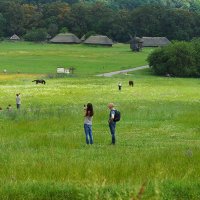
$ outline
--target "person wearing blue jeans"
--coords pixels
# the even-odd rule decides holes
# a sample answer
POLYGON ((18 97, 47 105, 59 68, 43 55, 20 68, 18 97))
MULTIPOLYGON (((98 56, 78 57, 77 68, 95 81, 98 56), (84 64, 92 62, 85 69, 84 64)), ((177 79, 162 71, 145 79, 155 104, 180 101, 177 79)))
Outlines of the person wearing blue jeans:
POLYGON ((93 107, 91 103, 88 103, 86 107, 84 106, 85 113, 84 120, 84 128, 86 139, 86 144, 93 144, 92 126, 92 119, 94 114, 93 109, 93 107))
POLYGON ((84 124, 84 128, 86 137, 86 143, 89 144, 93 144, 92 128, 92 125, 86 124, 84 124))
POLYGON ((108 122, 110 130, 110 131, 112 138, 112 142, 111 144, 115 145, 116 140, 115 138, 115 134, 116 122, 114 120, 115 114, 115 110, 114 105, 113 103, 109 103, 108 106, 108 107, 110 110, 109 118, 108 122))

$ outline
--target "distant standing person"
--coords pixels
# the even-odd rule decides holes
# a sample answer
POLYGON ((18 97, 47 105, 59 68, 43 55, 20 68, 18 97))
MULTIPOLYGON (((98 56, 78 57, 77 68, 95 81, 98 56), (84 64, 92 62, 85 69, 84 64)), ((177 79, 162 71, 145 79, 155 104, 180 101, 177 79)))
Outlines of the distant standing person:
POLYGON ((120 82, 118 85, 119 91, 121 91, 122 85, 120 82))
POLYGON ((85 113, 84 118, 85 116, 84 121, 84 128, 86 139, 86 143, 89 144, 93 144, 92 126, 92 121, 94 113, 93 109, 93 105, 90 103, 88 103, 86 107, 84 104, 84 109, 85 113))
POLYGON ((109 125, 111 136, 112 136, 112 140, 111 144, 115 145, 116 140, 115 138, 115 134, 116 122, 114 120, 115 114, 115 110, 114 105, 113 103, 109 103, 108 106, 108 107, 110 110, 108 123, 109 125))
POLYGON ((20 93, 18 94, 16 94, 16 103, 17 109, 20 109, 21 104, 21 100, 20 93))
POLYGON ((7 108, 8 111, 11 112, 12 112, 12 107, 10 103, 7 108))

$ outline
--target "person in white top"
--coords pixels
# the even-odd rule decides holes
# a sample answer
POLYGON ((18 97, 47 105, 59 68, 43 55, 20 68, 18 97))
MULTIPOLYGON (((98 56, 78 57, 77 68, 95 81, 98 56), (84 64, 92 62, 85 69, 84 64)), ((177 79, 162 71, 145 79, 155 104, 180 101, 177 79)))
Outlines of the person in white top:
POLYGON ((84 104, 84 109, 85 113, 84 118, 84 128, 86 139, 86 144, 93 144, 92 126, 92 120, 94 113, 93 109, 93 105, 90 103, 88 103, 86 107, 84 104))
POLYGON ((16 103, 17 109, 20 109, 21 104, 21 100, 20 93, 18 94, 16 94, 16 103))
POLYGON ((119 81, 118 86, 119 91, 121 91, 122 85, 119 81))

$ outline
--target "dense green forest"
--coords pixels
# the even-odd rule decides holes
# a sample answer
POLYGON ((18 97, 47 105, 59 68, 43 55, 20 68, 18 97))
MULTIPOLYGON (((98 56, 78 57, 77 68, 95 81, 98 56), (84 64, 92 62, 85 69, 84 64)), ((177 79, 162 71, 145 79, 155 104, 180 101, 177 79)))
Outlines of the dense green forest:
MULTIPOLYGON (((135 8, 139 6, 146 5, 156 5, 169 7, 176 8, 181 8, 194 11, 199 11, 200 9, 200 1, 198 0, 62 0, 62 2, 65 2, 71 4, 83 2, 85 3, 89 3, 102 2, 113 8, 117 8, 120 9, 124 8, 127 9, 131 9, 135 8)), ((55 0, 24 0, 21 2, 32 3, 46 3, 55 2, 55 0)))
POLYGON ((200 0, 103 0, 99 1, 93 0, 64 0, 60 1, 46 0, 0 0, 0 38, 8 37, 15 33, 26 38, 33 33, 40 33, 34 35, 40 35, 44 36, 38 40, 42 40, 47 34, 53 36, 60 32, 68 31, 74 33, 79 37, 89 33, 103 34, 107 35, 116 41, 123 42, 129 41, 130 35, 145 36, 164 36, 174 40, 189 40, 200 35, 200 0))

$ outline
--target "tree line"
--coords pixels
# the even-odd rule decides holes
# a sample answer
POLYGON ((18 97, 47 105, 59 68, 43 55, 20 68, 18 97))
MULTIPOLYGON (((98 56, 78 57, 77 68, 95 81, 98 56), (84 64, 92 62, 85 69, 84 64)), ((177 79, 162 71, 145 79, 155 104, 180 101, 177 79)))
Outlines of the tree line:
MULTIPOLYGON (((147 5, 146 0, 141 4, 142 1, 124 0, 106 1, 100 2, 92 1, 66 0, 61 1, 29 0, 12 0, 8 1, 4 0, 0 0, 0 37, 9 37, 14 33, 27 39, 35 40, 34 38, 41 40, 45 39, 47 35, 53 37, 58 33, 68 31, 74 33, 79 37, 93 33, 107 35, 115 41, 122 42, 126 42, 130 40, 130 35, 145 36, 165 36, 171 40, 190 40, 194 37, 200 37, 200 15, 197 8, 193 5, 196 9, 188 9, 171 5, 166 6, 162 0, 163 6, 156 4, 147 5), (133 9, 128 8, 124 5, 129 2, 133 9)), ((194 2, 196 1, 179 1, 182 2, 194 2)))
MULTIPOLYGON (((69 4, 79 3, 81 2, 88 3, 103 2, 111 8, 114 9, 126 9, 130 10, 136 8, 140 6, 147 5, 158 5, 173 8, 181 8, 187 10, 200 12, 200 4, 199 0, 60 0, 61 2, 65 2, 69 4)), ((42 4, 46 3, 55 2, 55 0, 21 0, 21 2, 26 3, 31 3, 36 4, 40 3, 42 4)))

